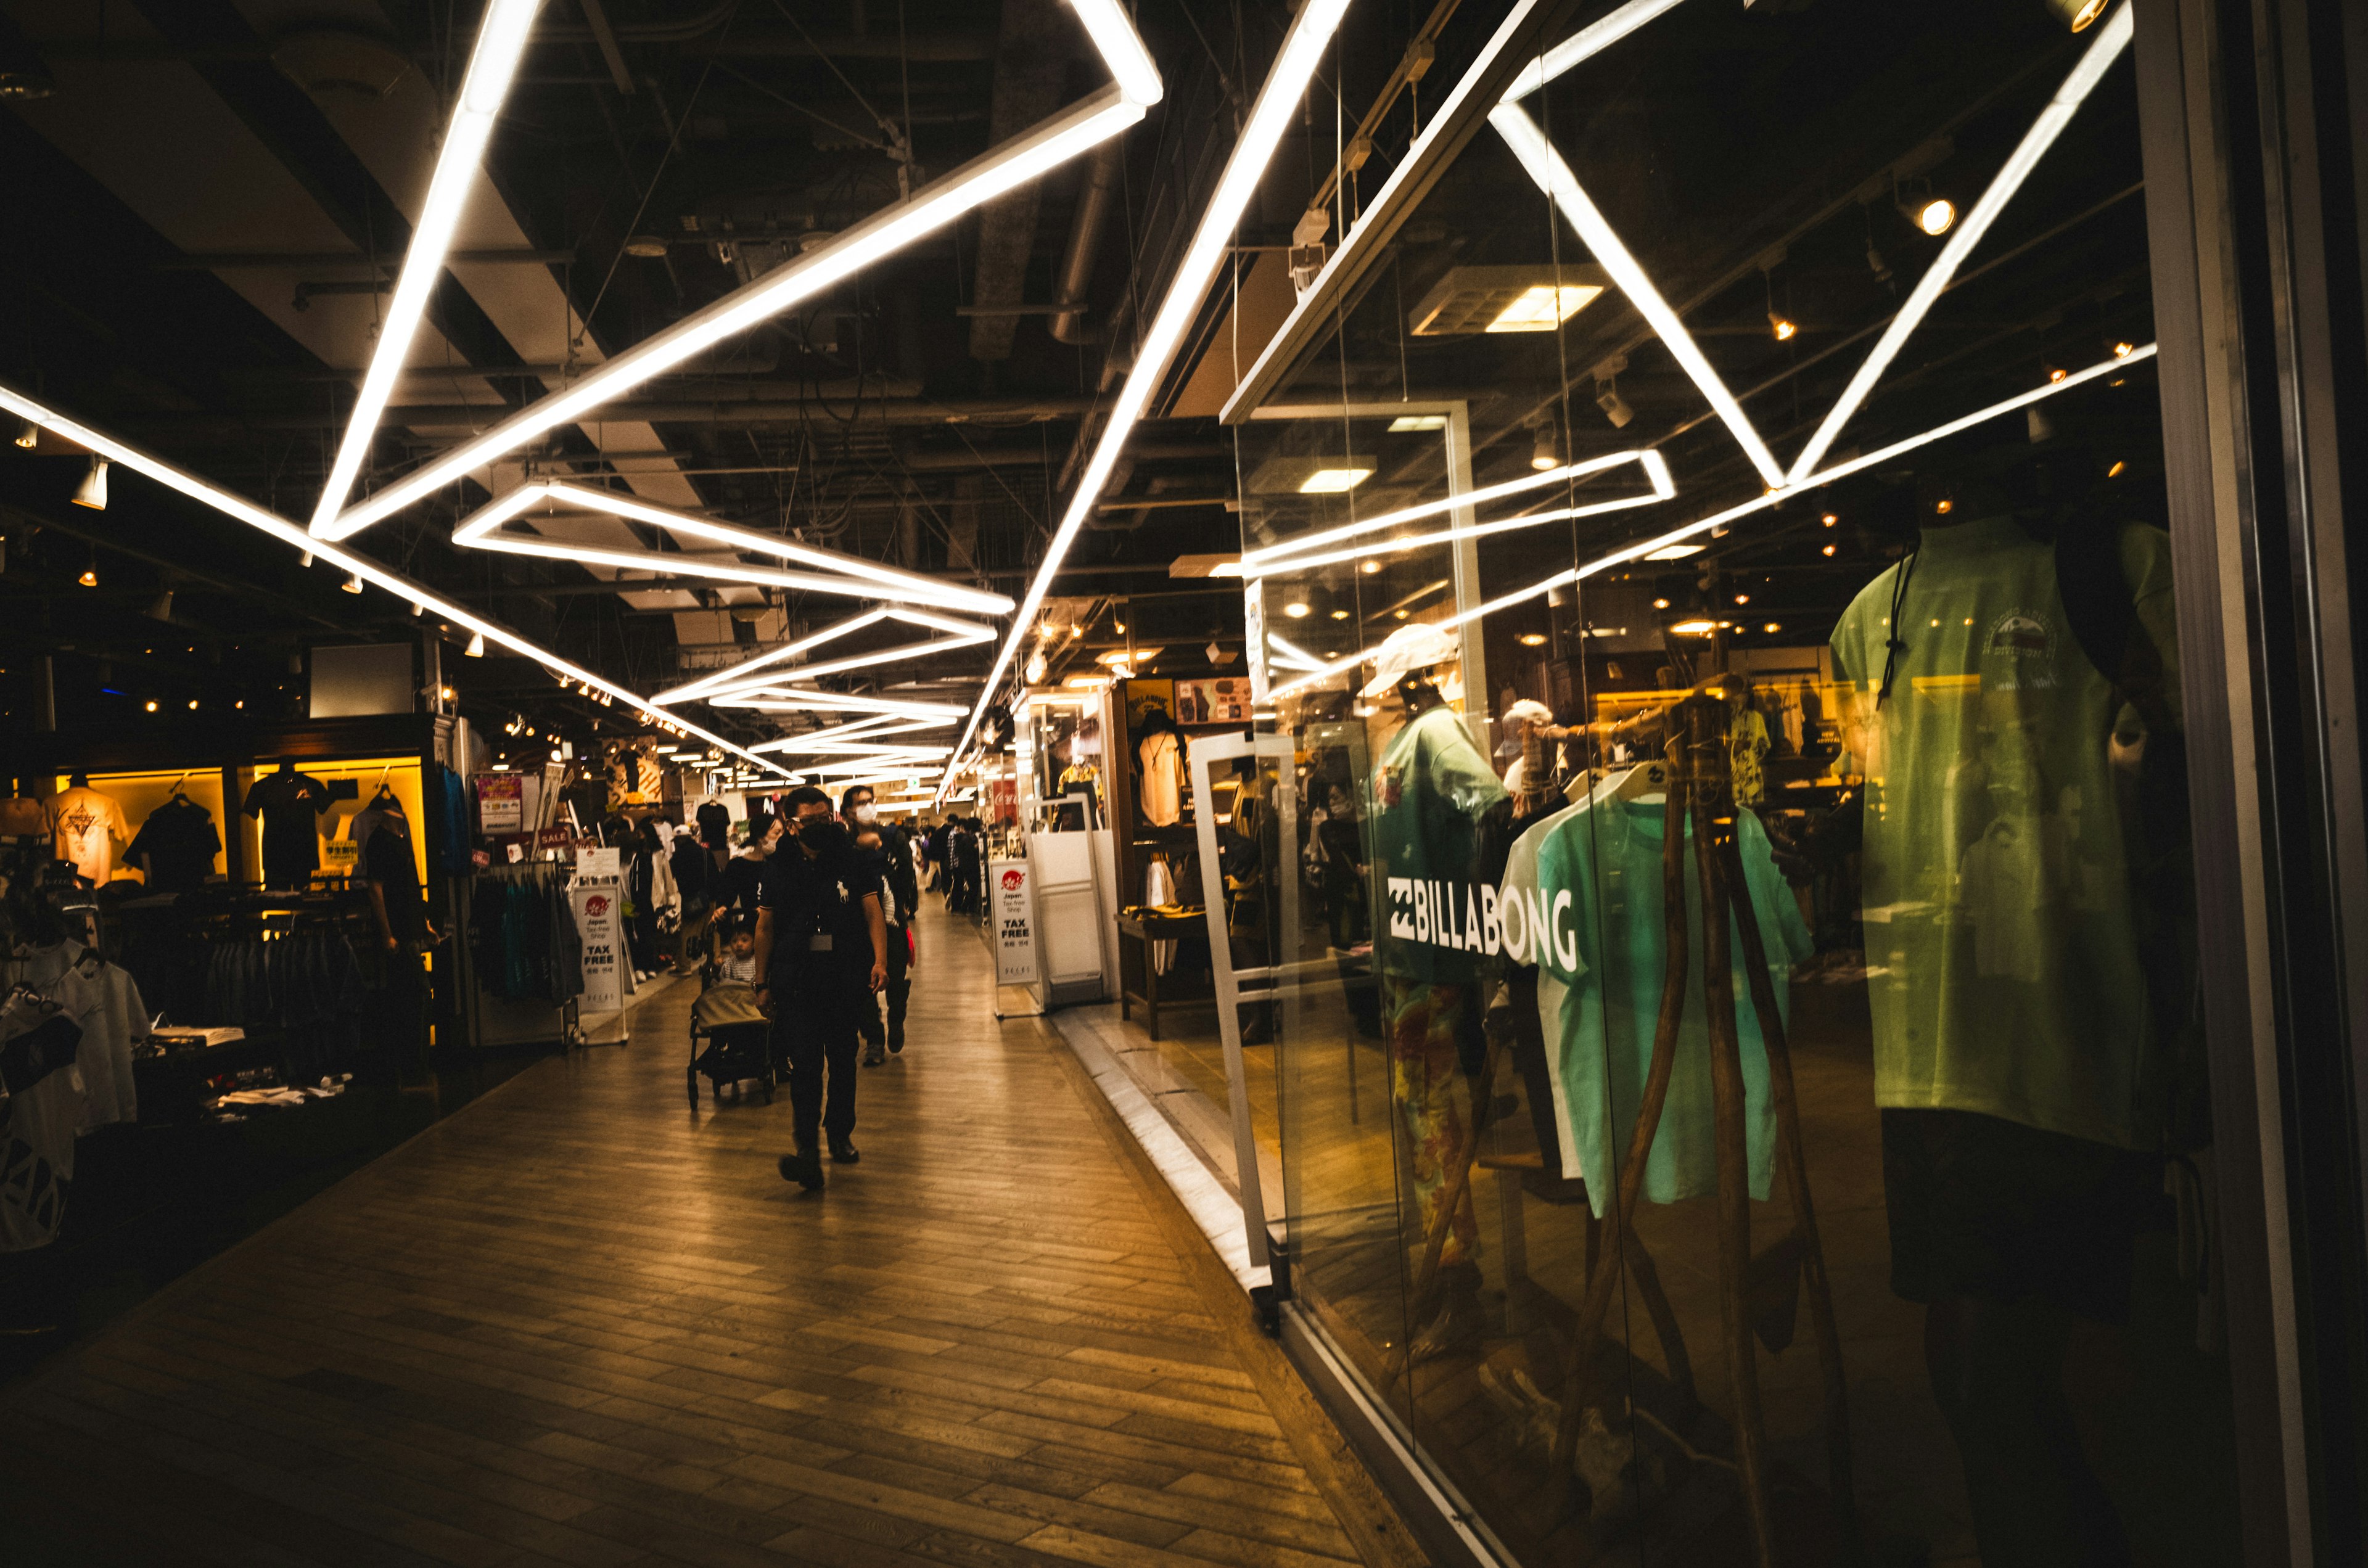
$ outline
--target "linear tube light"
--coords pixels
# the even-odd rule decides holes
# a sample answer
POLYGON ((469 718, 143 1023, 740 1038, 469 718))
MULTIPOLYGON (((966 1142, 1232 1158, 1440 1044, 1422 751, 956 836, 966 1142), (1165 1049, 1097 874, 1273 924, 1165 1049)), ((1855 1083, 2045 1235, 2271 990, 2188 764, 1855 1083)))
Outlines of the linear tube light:
POLYGON ((1904 344, 1934 306, 1962 266, 2133 37, 2133 7, 2124 4, 2104 26, 1970 212, 1959 221, 1939 256, 1919 280, 1792 466, 1787 482, 1798 484, 1816 468, 1904 344))
POLYGON ((484 17, 397 282, 379 330, 375 349, 313 515, 312 531, 321 534, 342 510, 404 369, 430 297, 438 281, 463 210, 476 183, 498 113, 513 82, 541 0, 490 0, 484 17))
POLYGON ((14 388, 0 383, 0 410, 16 415, 230 517, 339 568, 552 671, 564 684, 584 686, 622 701, 641 713, 780 774, 784 770, 729 741, 564 659, 501 625, 450 601, 370 559, 313 538, 301 526, 153 455, 58 414, 14 388))
POLYGON ((1258 395, 1265 386, 1270 363, 1282 353, 1304 317, 1312 310, 1333 311, 1337 279, 1344 267, 1360 266, 1383 232, 1375 217, 1393 212, 1422 188, 1416 182, 1429 171, 1434 147, 1443 131, 1458 124, 1460 108, 1475 94, 1477 83, 1529 28, 1544 0, 1516 0, 1445 99, 1429 111, 1424 126, 1305 290, 1300 294, 1282 324, 1260 350, 1247 374, 1239 378, 1220 414, 1221 424, 1238 423, 1245 401, 1258 395))
POLYGON ((1118 0, 1070 0, 1102 61, 1128 101, 1145 109, 1160 102, 1165 87, 1154 61, 1118 0))
POLYGON ((1563 213, 1586 245, 1695 384, 1770 486, 1783 483, 1785 472, 1710 362, 1560 155, 1521 107, 1501 103, 1488 117, 1518 161, 1563 213))
POLYGON ((658 695, 653 701, 668 702, 710 699, 716 696, 824 673, 822 666, 799 665, 787 669, 777 667, 821 645, 891 619, 943 632, 944 636, 923 643, 904 645, 828 666, 834 672, 912 654, 915 651, 968 646, 993 641, 994 630, 978 624, 903 608, 877 608, 833 624, 787 644, 658 695))
POLYGON ((734 704, 759 708, 771 711, 837 711, 889 715, 906 718, 959 721, 968 710, 959 705, 914 699, 878 698, 863 694, 845 694, 818 689, 785 688, 768 690, 765 701, 734 704))
POLYGON ((1632 0, 1627 4, 1591 23, 1539 57, 1505 92, 1500 102, 1512 105, 1677 6, 1681 0, 1632 0))
MULTIPOLYGON (((1974 412, 1819 472, 1801 483, 1782 487, 1667 533, 1627 545, 1577 567, 1566 570, 1437 624, 1444 630, 1531 599, 1563 586, 1771 507, 1790 496, 1827 485, 1998 417, 2010 414, 2157 355, 2159 346, 2150 342, 2123 355, 1974 412)), ((1271 690, 1270 700, 1292 695, 1355 667, 1372 655, 1368 650, 1325 665, 1271 690)))
POLYGON ((1531 473, 1441 500, 1418 504, 1243 553, 1238 574, 1247 576, 1259 575, 1288 558, 1315 549, 1453 510, 1472 507, 1557 483, 1583 479, 1633 460, 1644 466, 1657 489, 1669 483, 1666 463, 1656 451, 1642 449, 1609 454, 1531 473))
MULTIPOLYGON (((655 505, 631 495, 555 479, 541 479, 513 489, 464 519, 450 536, 455 545, 612 565, 626 552, 598 551, 560 540, 498 532, 502 526, 539 504, 565 504, 642 523, 742 551, 765 554, 861 580, 841 586, 824 585, 820 591, 994 613, 1008 612, 1015 604, 1008 596, 962 586, 901 571, 859 557, 726 524, 704 516, 655 505)), ((670 574, 708 574, 709 562, 653 551, 633 560, 638 566, 670 574)), ((813 587, 819 580, 803 576, 792 586, 813 587)))
MULTIPOLYGON (((316 537, 342 540, 560 426, 579 423, 599 406, 684 363, 703 350, 827 290, 886 256, 1139 123, 1147 108, 1123 86, 1112 85, 1097 93, 840 233, 837 238, 748 283, 604 364, 562 391, 541 398, 482 435, 445 452, 393 484, 313 528, 316 537)), ((1141 41, 1114 0, 1071 0, 1087 22, 1099 48, 1104 36, 1122 30, 1139 53, 1141 41)), ((1111 66, 1139 79, 1133 91, 1141 92, 1140 69, 1129 59, 1111 66)), ((1322 0, 1335 8, 1346 0, 1322 0)))
POLYGON ((1555 521, 1565 521, 1656 505, 1674 497, 1674 488, 1667 492, 1626 496, 1584 506, 1554 508, 1428 533, 1362 543, 1357 547, 1284 561, 1268 568, 1269 573, 1287 574, 1349 561, 1369 559, 1429 546, 1520 530, 1555 521))
POLYGON ((814 678, 882 665, 899 664, 955 648, 974 646, 992 641, 992 630, 981 628, 978 635, 935 638, 777 670, 768 676, 708 693, 698 699, 714 706, 745 706, 740 699, 748 693, 771 689, 775 683, 814 678))
POLYGON ((799 734, 755 744, 749 749, 753 752, 778 752, 792 750, 798 745, 808 742, 844 741, 863 737, 871 738, 943 727, 951 720, 902 719, 888 715, 877 715, 799 734))
POLYGON ((1123 448, 1203 301, 1230 247, 1237 226, 1325 54, 1350 0, 1304 0, 1291 27, 1162 301, 1137 347, 1135 362, 1109 414, 1099 439, 985 681, 955 751, 966 748, 1019 651, 1076 537, 1092 516, 1123 448))

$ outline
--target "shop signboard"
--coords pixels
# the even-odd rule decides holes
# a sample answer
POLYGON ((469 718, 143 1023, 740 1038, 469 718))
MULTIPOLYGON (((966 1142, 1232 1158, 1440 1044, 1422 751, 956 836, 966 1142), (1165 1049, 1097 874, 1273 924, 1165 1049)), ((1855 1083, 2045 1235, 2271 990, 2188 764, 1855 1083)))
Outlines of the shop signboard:
POLYGON ((479 814, 479 831, 486 836, 518 833, 525 830, 524 809, 524 776, 516 773, 492 773, 477 775, 474 781, 479 814))
POLYGON ((1027 861, 1019 859, 993 859, 988 866, 989 894, 994 916, 997 984, 1029 984, 1036 977, 1036 951, 1027 861))

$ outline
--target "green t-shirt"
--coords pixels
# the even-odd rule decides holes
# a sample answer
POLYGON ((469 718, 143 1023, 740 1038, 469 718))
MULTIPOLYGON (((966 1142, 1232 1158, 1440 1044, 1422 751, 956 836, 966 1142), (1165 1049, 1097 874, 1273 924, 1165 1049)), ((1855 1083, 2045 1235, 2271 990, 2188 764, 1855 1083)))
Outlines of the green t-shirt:
POLYGON ((1480 884, 1477 878, 1478 823, 1488 810, 1509 796, 1456 713, 1443 705, 1430 709, 1404 724, 1391 738, 1371 777, 1375 966, 1383 972, 1426 982, 1458 983, 1474 980, 1485 952, 1480 884))
MULTIPOLYGON (((1665 810, 1659 801, 1610 801, 1575 806, 1530 828, 1513 846, 1496 913, 1506 953, 1539 970, 1538 999, 1565 1171, 1584 1175, 1594 1210, 1602 1215, 1614 1195, 1649 1068, 1668 960, 1661 869, 1665 810)), ((1689 937, 1688 988, 1667 1099, 1646 1162, 1643 1197, 1665 1204, 1715 1192, 1717 1165, 1699 888, 1689 824, 1684 874, 1689 937)), ((1789 1007, 1789 970, 1814 950, 1812 941, 1755 814, 1736 812, 1740 854, 1781 1015, 1789 1007)), ((1750 994, 1739 926, 1730 915, 1729 950, 1744 1093, 1748 1191, 1760 1201, 1770 1195, 1776 1132, 1765 1045, 1750 994)))
MULTIPOLYGON (((1878 705, 1899 565, 1862 589, 1832 635, 1837 680, 1846 686, 1845 731, 1865 789, 1863 916, 1878 1106, 1965 1109, 2125 1148, 2151 1148, 2149 1023, 2123 847, 2142 726, 2081 651, 2057 590, 2055 551, 2006 517, 1925 531, 1899 609, 1903 639, 1889 698, 1878 705)), ((2130 525, 2119 534, 2119 556, 2139 620, 2160 652, 2175 701, 2177 651, 2168 538, 2156 529, 2130 525)))

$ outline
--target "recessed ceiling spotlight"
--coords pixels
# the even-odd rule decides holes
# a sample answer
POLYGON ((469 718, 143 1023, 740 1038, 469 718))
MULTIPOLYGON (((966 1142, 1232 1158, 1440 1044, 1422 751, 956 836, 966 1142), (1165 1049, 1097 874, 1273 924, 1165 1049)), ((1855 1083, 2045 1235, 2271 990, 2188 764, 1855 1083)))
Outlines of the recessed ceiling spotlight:
POLYGON ((1304 602, 1294 601, 1283 606, 1283 613, 1292 619, 1303 619, 1310 613, 1310 607, 1304 602))
POLYGON ((1543 645, 1548 640, 1544 634, 1536 632, 1522 633, 1518 640, 1523 646, 1535 647, 1543 645))

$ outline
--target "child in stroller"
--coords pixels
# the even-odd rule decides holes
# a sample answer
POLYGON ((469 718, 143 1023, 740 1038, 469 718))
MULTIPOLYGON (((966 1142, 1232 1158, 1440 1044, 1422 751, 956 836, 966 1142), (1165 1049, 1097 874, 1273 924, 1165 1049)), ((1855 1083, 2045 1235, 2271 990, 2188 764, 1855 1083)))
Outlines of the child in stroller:
POLYGON ((690 1104, 695 1110, 699 1102, 698 1077, 703 1074, 711 1080, 711 1096, 720 1101, 723 1086, 752 1079, 760 1083, 770 1104, 775 1077, 769 1045, 770 1024, 757 1006, 754 918, 743 916, 731 926, 726 942, 703 973, 702 994, 693 1005, 690 1026, 690 1061, 687 1077, 690 1104))

